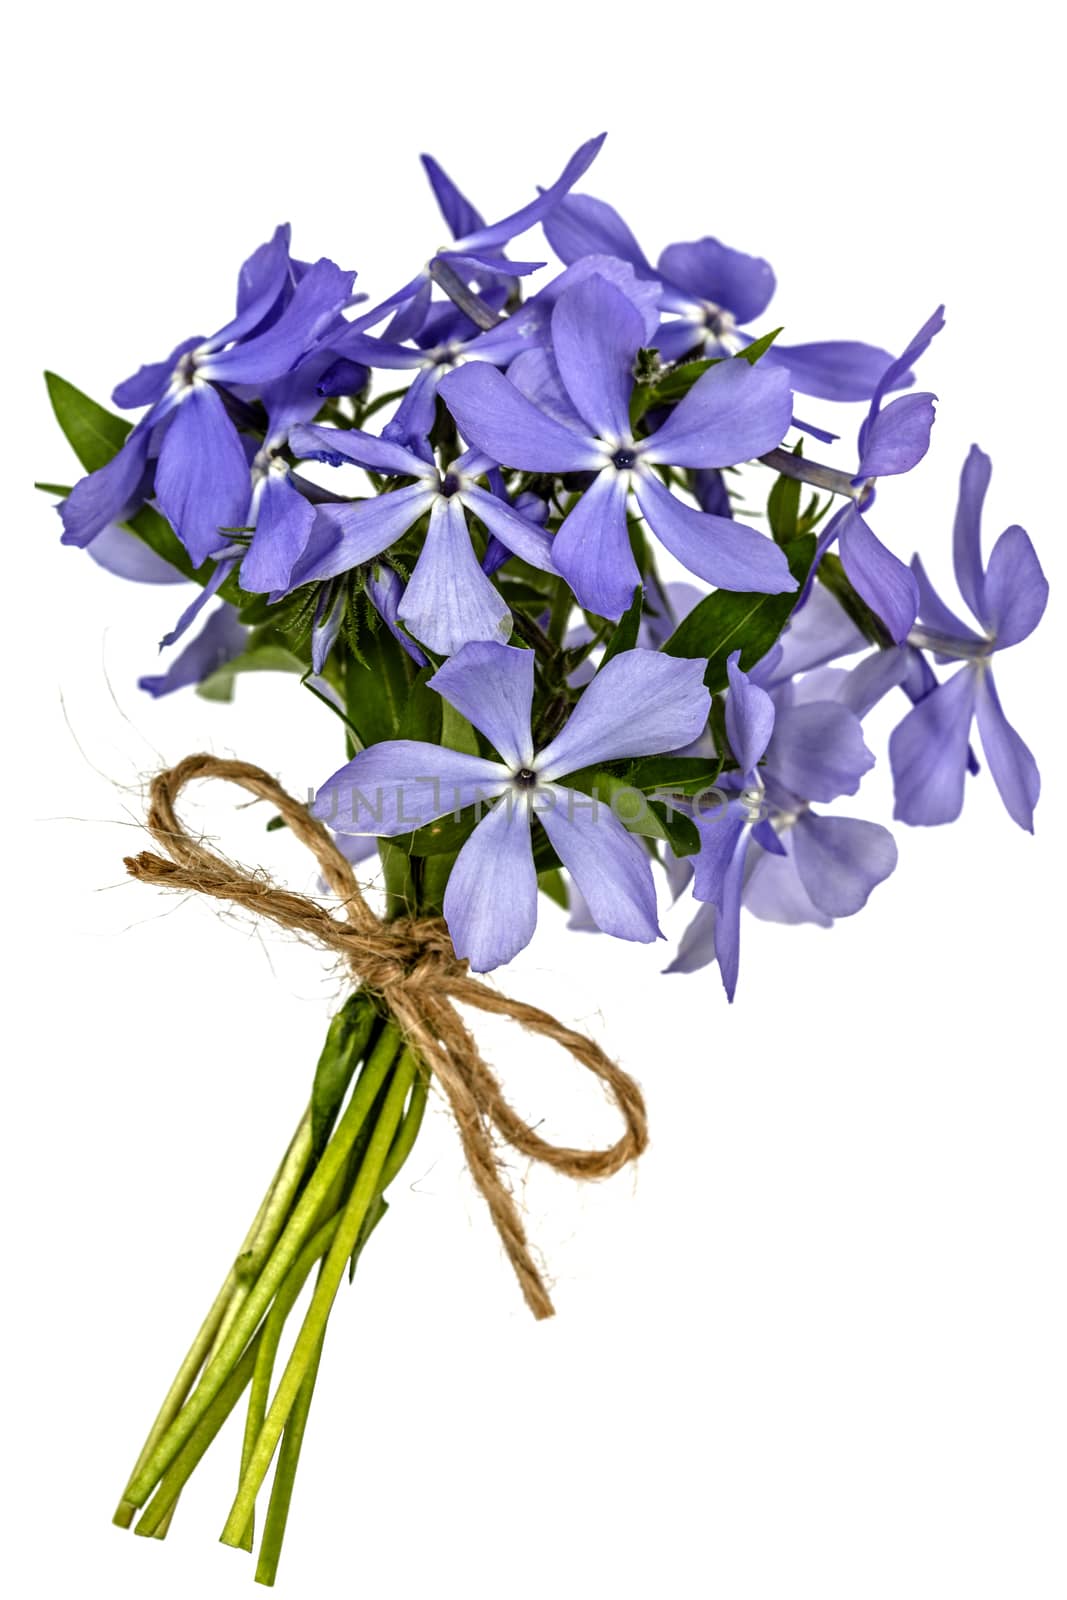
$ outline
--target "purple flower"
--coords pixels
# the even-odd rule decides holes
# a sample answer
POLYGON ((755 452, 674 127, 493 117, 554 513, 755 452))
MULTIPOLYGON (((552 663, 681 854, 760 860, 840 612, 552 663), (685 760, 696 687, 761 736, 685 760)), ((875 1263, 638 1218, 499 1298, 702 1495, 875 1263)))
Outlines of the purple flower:
MULTIPOLYGON (((626 223, 611 206, 590 196, 572 194, 563 199, 543 224, 547 238, 561 260, 570 264, 589 254, 610 254, 630 263, 642 278, 658 282, 663 288, 663 309, 675 314, 675 319, 663 322, 652 340, 665 360, 674 361, 684 357, 733 355, 753 340, 739 329, 765 312, 776 286, 774 273, 766 260, 739 252, 710 237, 666 247, 654 269, 626 223)), ((869 400, 893 359, 887 351, 859 341, 828 341, 787 347, 776 344, 762 359, 765 364, 784 367, 794 391, 833 401, 869 400)), ((906 371, 895 375, 891 387, 903 387, 912 380, 906 371)))
POLYGON ((243 652, 250 630, 240 623, 234 606, 222 602, 210 615, 199 633, 190 641, 163 674, 141 676, 137 685, 156 699, 184 687, 198 685, 243 652))
POLYGON ((584 143, 570 158, 559 178, 533 201, 489 226, 431 156, 423 156, 423 163, 443 215, 453 235, 453 244, 439 250, 409 282, 351 325, 358 332, 379 324, 389 312, 393 314, 386 333, 391 340, 400 341, 416 337, 424 328, 431 314, 432 266, 440 260, 464 276, 524 275, 538 269, 544 263, 511 261, 501 253, 503 246, 545 218, 583 175, 597 155, 606 135, 602 134, 584 143))
POLYGON ((108 523, 125 520, 152 493, 196 564, 219 554, 229 543, 225 530, 246 526, 250 491, 248 456, 218 386, 262 387, 286 375, 329 327, 338 325, 340 306, 349 303, 353 276, 325 258, 308 267, 289 258, 287 225, 247 260, 240 274, 236 315, 207 340, 197 336, 184 340, 165 360, 144 367, 117 387, 113 397, 120 406, 149 408, 111 461, 79 482, 59 508, 66 544, 87 545, 108 523))
POLYGON ((910 824, 933 825, 955 820, 962 807, 972 719, 976 717, 983 750, 1006 809, 1019 826, 1033 832, 1033 814, 1040 792, 1040 776, 1033 755, 1003 714, 990 665, 995 652, 1017 644, 1034 632, 1046 607, 1049 587, 1030 539, 1021 527, 1012 525, 1001 534, 985 567, 981 556, 981 512, 991 473, 991 460, 973 445, 963 467, 954 530, 954 569, 961 594, 980 628, 979 633, 955 616, 935 592, 917 555, 911 563, 920 594, 919 625, 909 637, 909 643, 935 651, 940 661, 955 660, 964 663, 949 679, 925 694, 892 733, 889 750, 895 785, 895 817, 910 824))
POLYGON ((525 364, 523 389, 483 362, 464 367, 444 378, 439 391, 468 441, 500 464, 540 473, 594 473, 593 481, 564 520, 553 542, 553 559, 583 607, 613 620, 621 617, 641 579, 628 537, 627 506, 631 491, 652 531, 687 569, 717 587, 741 591, 786 592, 797 587, 781 549, 755 530, 692 508, 675 498, 651 468, 657 464, 710 469, 745 461, 776 446, 789 426, 792 401, 784 372, 765 372, 745 361, 724 361, 705 372, 656 433, 638 442, 628 421, 633 362, 645 334, 641 316, 628 297, 596 274, 561 295, 551 318, 553 355, 532 350, 519 359, 525 364))
POLYGON ((476 483, 494 464, 470 451, 443 470, 401 444, 358 431, 309 426, 294 428, 289 439, 295 452, 339 464, 345 460, 381 473, 414 479, 408 486, 368 499, 319 507, 307 545, 290 576, 292 586, 329 580, 382 554, 428 513, 429 524, 425 542, 396 612, 412 633, 434 653, 449 655, 473 640, 505 640, 511 632, 511 614, 507 603, 482 570, 471 543, 465 513, 474 514, 507 549, 542 570, 553 571, 552 542, 543 529, 476 483))
POLYGON ((659 937, 654 886, 647 852, 604 804, 557 781, 580 768, 677 749, 695 738, 707 720, 711 700, 702 680, 705 663, 639 650, 618 653, 585 691, 562 731, 542 751, 536 751, 530 727, 535 665, 532 651, 481 642, 466 645, 431 678, 429 683, 482 733, 499 754, 497 761, 414 741, 393 741, 367 748, 325 783, 313 806, 314 814, 341 832, 398 835, 475 804, 492 804, 461 849, 450 874, 443 907, 456 951, 481 972, 510 960, 532 938, 537 916, 537 877, 532 848, 531 821, 535 814, 567 871, 573 876, 599 928, 620 938, 649 943, 659 937))
POLYGON ((896 644, 904 639, 916 618, 920 594, 913 573, 878 539, 859 510, 872 504, 876 478, 906 473, 926 455, 934 419, 934 395, 927 392, 906 394, 884 405, 885 397, 918 359, 944 325, 943 307, 939 307, 882 377, 875 391, 858 437, 859 465, 853 481, 855 497, 833 516, 820 537, 815 563, 837 538, 843 566, 853 587, 884 623, 896 644))
POLYGON ((785 921, 814 921, 828 926, 835 917, 855 914, 896 865, 896 847, 888 830, 860 819, 822 816, 811 810, 811 801, 824 803, 854 792, 875 761, 862 736, 860 717, 903 672, 902 657, 886 663, 879 652, 869 659, 876 665, 844 675, 836 699, 821 698, 823 684, 782 684, 771 693, 739 668, 739 651, 728 660, 727 734, 740 771, 723 785, 734 796, 714 810, 694 816, 702 842, 692 870, 694 895, 704 904, 684 938, 670 971, 691 971, 717 957, 728 999, 733 999, 738 976, 741 902, 765 919, 785 921))

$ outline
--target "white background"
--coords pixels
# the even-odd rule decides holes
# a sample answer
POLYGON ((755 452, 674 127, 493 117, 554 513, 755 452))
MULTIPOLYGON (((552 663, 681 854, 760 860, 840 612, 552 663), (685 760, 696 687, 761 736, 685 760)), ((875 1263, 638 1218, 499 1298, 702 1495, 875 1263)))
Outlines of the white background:
MULTIPOLYGON (((247 1559, 213 1543, 232 1494, 238 1439, 228 1434, 196 1476, 165 1546, 119 1534, 107 1521, 140 1439, 297 1117, 338 984, 316 954, 198 904, 178 903, 124 879, 121 855, 138 847, 141 776, 202 746, 263 763, 301 793, 341 760, 334 722, 290 680, 245 679, 231 708, 182 695, 155 705, 135 688, 183 591, 125 586, 58 542, 58 520, 25 480, 69 476, 70 454, 48 416, 39 370, 50 365, 99 398, 138 364, 225 320, 240 260, 287 217, 300 255, 331 254, 377 296, 404 280, 444 234, 415 158, 433 151, 491 219, 524 202, 592 132, 611 133, 585 188, 617 203, 649 250, 708 232, 773 260, 782 286, 772 312, 791 338, 863 337, 898 349, 943 297, 950 317, 921 374, 942 399, 931 456, 879 499, 878 531, 905 557, 917 546, 945 582, 956 476, 972 439, 995 460, 986 539, 1014 520, 1029 528, 1058 592, 1040 634, 997 670, 1002 695, 1046 775, 1035 840, 1012 825, 983 774, 955 828, 899 832, 900 867, 863 914, 827 933, 746 923, 739 999, 727 1009, 716 973, 659 980, 665 952, 565 934, 554 910, 501 984, 592 1030, 646 1086, 655 1141, 639 1172, 593 1190, 514 1167, 561 1315, 535 1327, 522 1306, 442 1110, 430 1118, 389 1217, 336 1308, 295 1497, 280 1592, 489 1597, 708 1594, 727 1600, 1060 1597, 1067 1591, 1063 1520, 1067 1323, 1061 868, 1063 548, 1059 57, 1037 6, 590 8, 541 2, 529 7, 43 6, 15 69, 6 168, 18 205, 4 351, 9 435, 5 643, 7 1053, 5 1499, 14 1524, 2 1560, 19 1595, 249 1593, 247 1559)), ((613 1136, 610 1112, 572 1066, 501 1027, 483 1035, 521 1110, 566 1140, 613 1136)), ((308 864, 210 791, 195 814, 240 853, 309 886, 308 864)), ((890 791, 879 769, 852 810, 886 817, 890 791)))

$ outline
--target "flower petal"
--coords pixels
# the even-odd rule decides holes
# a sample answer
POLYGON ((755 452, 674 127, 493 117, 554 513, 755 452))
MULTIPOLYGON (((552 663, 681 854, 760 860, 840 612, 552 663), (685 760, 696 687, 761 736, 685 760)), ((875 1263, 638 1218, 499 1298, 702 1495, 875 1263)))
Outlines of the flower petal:
POLYGON ((392 635, 420 669, 428 664, 427 658, 423 652, 398 625, 399 603, 403 595, 404 583, 394 568, 383 562, 372 564, 368 569, 365 580, 365 593, 392 635))
POLYGON ((981 514, 991 475, 991 460, 976 445, 972 445, 962 469, 953 533, 953 558, 956 577, 960 591, 974 616, 980 619, 984 614, 983 591, 983 567, 981 551, 981 514))
POLYGON ((543 222, 543 230, 549 243, 561 261, 569 265, 587 256, 602 254, 618 258, 649 274, 653 271, 634 235, 620 215, 607 203, 588 195, 568 194, 543 222))
POLYGON ((335 316, 349 298, 355 274, 341 269, 326 257, 309 266, 294 290, 292 298, 277 321, 253 338, 213 355, 203 363, 200 369, 204 375, 231 384, 259 383, 275 379, 287 372, 310 347, 331 318, 335 316))
POLYGON ((626 514, 627 476, 609 467, 601 471, 560 526, 553 540, 553 559, 556 569, 565 577, 582 607, 610 620, 618 620, 630 604, 641 577, 631 547, 626 514))
POLYGON ((317 511, 293 485, 290 476, 269 472, 262 483, 256 504, 255 533, 241 564, 241 585, 250 593, 267 593, 288 589, 293 568, 307 546, 317 511))
POLYGON ((832 918, 853 915, 865 906, 872 890, 892 873, 897 863, 897 847, 890 832, 878 824, 847 817, 824 817, 808 812, 798 820, 793 833, 797 872, 814 905, 832 918))
POLYGON ((313 815, 337 831, 391 836, 406 833, 481 801, 486 803, 509 789, 509 772, 497 762, 422 742, 399 739, 374 745, 362 751, 330 777, 319 790, 311 807, 313 815))
POLYGON ((459 239, 474 233, 485 225, 483 217, 466 197, 432 156, 423 153, 420 158, 442 214, 454 238, 459 239))
POLYGON ((982 621, 993 632, 998 650, 1009 647, 1028 637, 1040 622, 1048 602, 1049 586, 1030 538, 1020 526, 1013 525, 1002 533, 991 554, 984 580, 982 621))
POLYGON ((418 640, 438 655, 450 655, 472 640, 504 641, 511 633, 512 620, 508 604, 482 571, 471 542, 464 511, 457 498, 436 497, 433 502, 426 539, 398 609, 398 614, 418 640))
POLYGON ((710 903, 699 904, 694 916, 683 933, 676 956, 664 970, 665 973, 688 973, 699 970, 713 963, 716 959, 715 928, 718 914, 715 906, 710 903))
POLYGON ((781 638, 781 655, 774 668, 773 681, 787 679, 837 659, 867 649, 868 641, 828 589, 818 582, 810 589, 807 597, 795 609, 781 638))
POLYGON ((928 627, 951 638, 976 643, 980 642, 979 637, 971 628, 953 613, 934 589, 919 555, 915 553, 911 562, 911 568, 918 588, 919 602, 918 620, 928 627))
POLYGON ((1040 777, 1036 762, 1029 748, 1008 722, 1001 707, 991 672, 987 671, 979 677, 976 701, 978 729, 989 768, 1008 813, 1020 827, 1033 833, 1033 813, 1040 794, 1040 777))
POLYGON ((799 876, 792 836, 794 830, 788 829, 779 837, 785 854, 769 854, 761 850, 750 852, 751 867, 744 886, 743 899, 745 908, 761 920, 788 925, 812 924, 823 927, 832 927, 832 918, 814 904, 799 876))
POLYGON ((885 624, 895 643, 902 643, 915 621, 919 605, 919 590, 913 573, 877 539, 854 504, 850 504, 834 519, 839 539, 840 556, 847 575, 854 588, 885 624))
POLYGON ((565 388, 586 425, 597 437, 620 441, 630 438, 629 404, 633 386, 633 362, 645 336, 642 319, 630 300, 604 278, 593 275, 561 295, 552 314, 552 342, 556 363, 565 388))
POLYGON ((355 429, 341 429, 319 425, 301 425, 293 428, 289 435, 289 445, 295 455, 303 459, 312 459, 336 466, 350 462, 369 469, 395 475, 422 477, 429 471, 427 462, 399 443, 355 429))
POLYGON ((179 404, 164 437, 155 474, 155 491, 159 505, 186 547, 196 566, 228 543, 228 535, 220 530, 243 526, 247 520, 251 486, 248 460, 235 428, 215 388, 198 381, 179 404))
POLYGON ((563 729, 537 757, 537 771, 545 783, 582 768, 615 760, 678 750, 695 740, 704 729, 710 710, 710 696, 702 681, 706 663, 701 660, 667 656, 656 651, 638 649, 619 652, 604 665, 584 691, 563 729))
POLYGON ((184 687, 199 684, 221 667, 241 654, 250 630, 239 622, 236 608, 223 602, 210 615, 199 633, 190 641, 162 674, 143 676, 138 681, 138 687, 157 698, 184 687))
POLYGON ((534 754, 531 725, 535 659, 532 651, 492 642, 471 642, 441 666, 429 681, 430 685, 486 736, 512 770, 531 765, 534 754))
POLYGON ((929 448, 931 432, 935 418, 935 395, 925 392, 902 395, 876 414, 865 434, 857 480, 904 473, 912 469, 925 455, 929 448))
POLYGON ((890 736, 889 751, 895 790, 894 818, 913 825, 938 825, 955 820, 962 807, 971 720, 975 708, 976 674, 970 667, 963 667, 914 706, 890 736))
MULTIPOLYGON (((872 401, 871 413, 876 413, 884 396, 900 386, 911 368, 926 350, 934 338, 945 326, 944 308, 943 304, 930 316, 899 357, 888 366, 881 376, 872 401)), ((861 431, 861 451, 863 448, 863 436, 861 431)))
POLYGON ((738 323, 747 323, 762 313, 770 302, 776 285, 774 272, 767 261, 727 247, 715 238, 706 237, 697 241, 673 244, 664 249, 659 258, 658 269, 663 276, 699 300, 709 302, 730 312, 738 323))
POLYGON ((587 426, 577 410, 565 388, 554 356, 547 347, 536 346, 522 350, 507 366, 507 379, 542 412, 581 435, 587 434, 587 426))
POLYGON ((473 972, 486 972, 509 961, 530 942, 536 927, 538 886, 530 833, 530 817, 527 797, 509 794, 502 798, 482 820, 464 844, 451 869, 442 906, 457 956, 467 959, 473 972))
POLYGON ((559 202, 583 175, 597 155, 607 134, 602 134, 587 141, 571 156, 559 177, 553 184, 539 194, 538 198, 496 223, 482 227, 456 241, 458 246, 477 251, 489 247, 503 245, 549 215, 559 202))
POLYGON ((729 688, 725 711, 726 730, 731 749, 742 773, 746 777, 753 772, 766 750, 775 726, 775 707, 770 695, 751 681, 748 674, 739 668, 740 649, 728 656, 727 665, 729 688))
POLYGON ((62 543, 82 547, 88 545, 112 523, 121 522, 145 497, 149 479, 148 451, 154 425, 151 413, 131 430, 117 454, 103 466, 79 480, 70 493, 56 508, 63 524, 62 543))
MULTIPOLYGON (((761 359, 761 364, 784 367, 788 371, 791 387, 802 394, 837 402, 865 401, 871 398, 881 377, 893 360, 890 353, 878 347, 855 341, 825 341, 796 345, 774 344, 761 359)), ((904 373, 896 386, 902 386, 913 381, 911 373, 904 373)))
MULTIPOLYGON (((719 517, 693 509, 671 494, 653 473, 641 472, 635 475, 634 492, 648 524, 657 537, 688 570, 715 587, 738 592, 785 593, 798 589, 782 549, 766 536, 729 518, 719 517)), ((557 565, 563 568, 558 555, 563 528, 557 536, 557 565)))
POLYGON ((133 532, 118 524, 112 522, 85 546, 90 557, 104 570, 130 581, 157 584, 172 584, 186 582, 186 577, 133 532))
POLYGON ((434 503, 434 494, 422 484, 415 484, 388 494, 346 504, 319 506, 306 550, 294 568, 290 580, 293 586, 335 577, 382 553, 399 539, 434 503))
POLYGON ((292 284, 292 265, 289 252, 291 230, 288 223, 277 226, 270 240, 259 246, 242 265, 239 275, 235 317, 215 333, 207 343, 214 349, 219 349, 227 343, 247 338, 258 330, 272 313, 276 312, 292 284))
POLYGON ((181 357, 204 342, 199 335, 182 341, 162 362, 142 365, 137 372, 116 386, 111 395, 113 403, 123 409, 131 409, 154 404, 161 399, 169 384, 172 375, 181 357))
POLYGON ((446 375, 439 385, 440 394, 467 442, 490 455, 497 463, 522 470, 561 473, 599 469, 604 457, 592 438, 584 438, 540 411, 503 375, 487 362, 472 362, 446 375))
POLYGON ((647 944, 659 938, 655 887, 648 855, 640 841, 623 827, 606 802, 554 784, 550 790, 537 792, 542 801, 552 794, 555 804, 535 805, 535 812, 565 868, 574 879, 598 928, 612 936, 647 944))
POLYGON ((645 460, 687 467, 713 468, 738 464, 762 455, 779 444, 789 428, 793 411, 787 372, 751 365, 743 358, 722 361, 705 371, 659 430, 653 436, 643 453, 645 460))
POLYGON ((766 770, 775 780, 800 800, 825 802, 857 791, 862 778, 875 764, 875 758, 865 743, 859 718, 845 706, 831 701, 820 701, 814 703, 779 707, 773 733, 766 750, 766 770))
POLYGON ((836 694, 838 701, 862 720, 881 699, 895 687, 900 686, 910 671, 910 650, 906 647, 876 650, 845 673, 843 681, 836 694))
POLYGON ((458 497, 463 503, 509 551, 540 570, 554 573, 553 550, 553 539, 547 532, 499 497, 475 487, 463 490, 458 497))

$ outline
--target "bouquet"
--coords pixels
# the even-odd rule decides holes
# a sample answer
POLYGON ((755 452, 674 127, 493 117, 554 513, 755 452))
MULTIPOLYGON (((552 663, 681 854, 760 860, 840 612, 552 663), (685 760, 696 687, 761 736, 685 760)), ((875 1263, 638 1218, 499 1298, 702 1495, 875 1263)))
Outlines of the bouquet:
POLYGON ((137 879, 234 903, 336 953, 351 974, 352 991, 329 1027, 303 1116, 135 1463, 114 1520, 145 1535, 165 1535, 184 1485, 230 1414, 245 1401, 243 1445, 223 1541, 251 1550, 257 1500, 273 1466, 255 1577, 273 1583, 331 1304, 387 1210, 387 1192, 414 1146, 431 1084, 443 1094, 527 1305, 540 1318, 553 1308, 496 1153, 500 1141, 577 1179, 609 1176, 642 1153, 648 1126, 639 1086, 584 1035, 484 982, 532 939, 541 894, 568 909, 570 927, 648 944, 660 938, 657 898, 691 889, 695 913, 666 971, 689 974, 714 965, 729 1002, 739 983, 742 916, 825 926, 861 910, 898 860, 888 826, 820 809, 854 793, 875 762, 862 722, 887 697, 900 709, 888 746, 898 823, 936 826, 957 818, 981 754, 1012 821, 1031 831, 1040 782, 1034 758, 1000 706, 994 655, 1026 639, 1042 618, 1048 588, 1028 534, 1012 525, 983 553, 981 514, 992 467, 977 445, 963 461, 951 552, 966 619, 933 589, 918 554, 908 564, 890 547, 892 479, 917 467, 930 448, 936 397, 918 387, 916 368, 945 320, 939 307, 898 354, 858 341, 787 343, 765 317, 776 284, 770 264, 709 237, 666 245, 654 262, 610 204, 577 190, 603 142, 595 138, 516 212, 489 224, 432 157, 422 162, 452 240, 384 300, 366 296, 332 259, 299 260, 283 225, 240 268, 234 312, 211 336, 190 335, 115 388, 114 405, 140 413, 133 425, 49 373, 54 413, 87 474, 70 488, 56 484, 64 540, 126 580, 186 582, 192 596, 162 644, 180 647, 163 671, 140 679, 153 697, 188 687, 224 700, 247 671, 292 672, 337 719, 339 764, 305 806, 257 766, 195 754, 152 780, 146 823, 155 845, 125 863, 137 879), (503 1015, 561 1045, 604 1083, 624 1122, 619 1141, 602 1151, 552 1146, 509 1105, 457 1004, 503 1015), (208 777, 250 790, 316 857, 320 893, 300 895, 228 860, 182 824, 181 789, 208 777), (849 471, 820 462, 835 401, 866 405, 849 471), (537 224, 561 268, 507 253, 537 224), (287 1362, 277 1360, 287 1320, 314 1281, 287 1362), (384 894, 372 904, 360 883, 376 872, 384 894))

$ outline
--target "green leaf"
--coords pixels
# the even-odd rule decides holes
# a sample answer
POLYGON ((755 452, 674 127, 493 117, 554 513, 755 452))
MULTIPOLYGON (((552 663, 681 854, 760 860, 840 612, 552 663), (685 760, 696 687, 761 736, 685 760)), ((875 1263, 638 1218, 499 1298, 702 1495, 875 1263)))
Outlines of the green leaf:
MULTIPOLYGON (((725 688, 727 681, 726 659, 736 650, 741 650, 741 667, 749 670, 775 643, 793 610, 800 592, 800 588, 788 594, 770 595, 717 590, 697 605, 662 648, 669 655, 708 659, 705 684, 715 693, 725 688)), ((791 541, 786 552, 793 575, 802 587, 814 555, 815 540, 813 535, 804 535, 791 541)))
POLYGON ((383 628, 374 633, 368 632, 361 643, 363 662, 350 657, 346 667, 345 695, 347 716, 364 746, 399 738, 415 673, 414 665, 404 649, 387 629, 383 628))
POLYGON ((44 482, 34 482, 34 488, 38 491, 54 495, 63 498, 67 497, 71 491, 71 486, 62 485, 44 482))
POLYGON ((307 670, 304 662, 281 645, 268 643, 250 649, 240 656, 222 666, 198 685, 196 692, 203 698, 213 701, 226 701, 232 698, 234 681, 237 676, 246 672, 269 671, 278 671, 302 674, 307 670))
MULTIPOLYGON (((92 472, 107 464, 120 450, 131 429, 130 423, 105 409, 58 375, 46 371, 45 378, 52 407, 61 428, 86 472, 92 472)), ((180 541, 167 521, 151 507, 145 505, 123 525, 134 533, 150 548, 184 575, 204 584, 213 569, 213 564, 207 563, 197 572, 180 541)), ((65 497, 71 490, 57 485, 39 484, 39 488, 65 497)))
POLYGON ((784 475, 779 476, 770 491, 767 503, 767 515, 772 535, 778 543, 785 545, 799 533, 799 516, 802 485, 799 480, 784 475))
POLYGON ((133 425, 108 411, 57 374, 46 372, 44 376, 54 414, 85 472, 92 472, 107 464, 119 451, 133 425))
POLYGON ((559 868, 548 868, 538 874, 538 887, 548 898, 561 907, 565 911, 569 909, 569 898, 564 878, 559 868))
POLYGON ((633 598, 629 607, 620 619, 614 630, 605 650, 601 663, 601 668, 619 652, 632 649, 636 646, 643 610, 643 589, 640 585, 634 589, 633 598))
POLYGON ((311 1099, 312 1135, 313 1154, 317 1157, 324 1148, 356 1067, 364 1054, 378 1019, 377 1009, 365 990, 357 990, 331 1022, 314 1076, 311 1099))
POLYGON ((703 358, 686 362, 672 369, 654 385, 646 388, 643 393, 640 410, 641 417, 654 406, 676 403, 685 397, 698 379, 714 364, 716 360, 703 358))
POLYGON ((779 327, 757 339, 737 353, 734 359, 744 359, 751 365, 755 365, 763 354, 771 347, 783 329, 779 327))
POLYGON ((721 768, 721 763, 697 757, 667 756, 654 756, 640 759, 632 763, 624 774, 626 783, 646 793, 667 790, 680 794, 698 793, 703 789, 713 786, 721 768))
POLYGON ((477 736, 470 722, 447 701, 442 700, 441 719, 441 743, 444 747, 464 753, 476 755, 480 754, 477 736))
POLYGON ((436 669, 430 664, 419 671, 411 687, 399 730, 399 738, 438 745, 441 741, 442 712, 444 704, 441 696, 428 687, 428 680, 436 669))
POLYGON ((650 807, 658 819, 673 852, 677 857, 685 857, 699 852, 701 840, 694 823, 686 816, 663 803, 655 801, 650 803, 650 807))
POLYGON ((884 624, 855 591, 849 580, 839 557, 832 552, 827 552, 822 557, 817 570, 818 581, 832 593, 852 621, 869 640, 883 648, 890 647, 894 643, 884 624))

